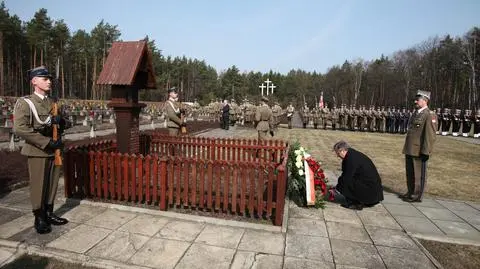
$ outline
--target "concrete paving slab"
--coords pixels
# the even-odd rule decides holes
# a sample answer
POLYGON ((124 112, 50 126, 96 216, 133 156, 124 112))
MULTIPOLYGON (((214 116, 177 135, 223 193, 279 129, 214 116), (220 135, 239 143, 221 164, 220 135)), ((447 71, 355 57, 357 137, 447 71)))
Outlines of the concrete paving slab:
POLYGON ((30 197, 29 192, 28 190, 15 190, 13 191, 5 194, 1 194, 3 195, 0 199, 0 204, 5 205, 11 205, 16 203, 21 200, 25 200, 30 201, 30 197))
POLYGON ((289 257, 285 257, 284 260, 284 265, 283 269, 296 269, 300 268, 305 269, 335 269, 335 267, 334 263, 322 261, 314 260, 310 260, 302 258, 289 257))
POLYGON ((29 193, 22 193, 20 194, 16 194, 12 199, 7 201, 5 204, 6 205, 10 207, 15 208, 32 211, 32 206, 29 193))
POLYGON ((428 219, 424 217, 420 218, 414 217, 400 216, 396 216, 395 218, 402 227, 408 232, 415 233, 426 234, 445 235, 433 222, 428 219))
POLYGON ((191 244, 187 242, 157 238, 151 238, 138 252, 131 257, 130 262, 137 265, 166 269, 174 268, 178 261, 184 254, 187 249, 191 244))
POLYGON ((294 218, 290 217, 288 223, 288 232, 290 233, 308 235, 317 236, 328 237, 326 228, 325 223, 325 221, 321 220, 314 219, 310 219, 294 218))
POLYGON ((436 268, 431 262, 423 253, 417 250, 405 249, 401 249, 382 246, 377 246, 378 251, 388 268, 397 269, 411 268, 420 269, 434 269, 436 268))
POLYGON ((384 204, 403 204, 406 202, 401 199, 397 197, 399 196, 393 194, 387 193, 384 192, 384 200, 381 202, 384 204))
POLYGON ((83 224, 81 224, 55 240, 46 245, 47 247, 51 247, 64 250, 71 251, 79 253, 84 253, 106 237, 111 233, 111 230, 106 229, 98 227, 90 226, 83 224))
POLYGON ((466 203, 471 206, 478 210, 480 210, 480 203, 478 203, 467 201, 466 203))
POLYGON ((94 247, 88 251, 87 255, 123 262, 127 262, 149 239, 149 237, 141 235, 126 232, 118 231, 114 231, 103 240, 94 247))
POLYGON ((12 249, 0 248, 0 266, 14 255, 14 251, 12 249))
POLYGON ((242 238, 238 247, 239 250, 244 250, 248 251, 265 253, 279 255, 284 255, 284 247, 285 239, 283 234, 279 233, 274 233, 262 231, 252 230, 246 230, 242 238))
POLYGON ((467 223, 449 221, 433 220, 433 221, 441 230, 447 234, 447 236, 455 237, 459 237, 480 240, 480 232, 467 223))
POLYGON ((116 229, 136 217, 137 215, 136 213, 128 212, 112 209, 107 209, 107 210, 89 220, 85 222, 85 224, 98 227, 110 229, 116 229))
POLYGON ((234 249, 231 249, 214 246, 210 246, 202 244, 197 243, 193 243, 184 256, 175 268, 178 269, 189 269, 193 268, 202 269, 211 269, 213 265, 213 267, 220 269, 228 269, 232 261, 235 251, 234 249))
POLYGON ((436 201, 445 207, 453 212, 458 211, 463 211, 470 212, 478 214, 480 214, 480 211, 473 207, 467 203, 459 201, 453 201, 443 200, 437 199, 436 201))
POLYGON ((471 224, 480 224, 480 213, 476 213, 468 211, 454 211, 453 213, 460 217, 461 218, 465 221, 471 224))
POLYGON ((421 206, 417 207, 424 215, 433 220, 441 220, 454 221, 463 222, 460 218, 447 209, 443 209, 426 207, 419 207, 421 206))
POLYGON ((203 229, 205 225, 201 223, 184 221, 174 220, 166 224, 156 235, 156 236, 168 239, 172 239, 192 242, 203 229))
POLYGON ((47 234, 38 234, 34 228, 33 225, 30 227, 10 237, 9 240, 17 241, 20 242, 24 242, 28 244, 43 246, 56 239, 79 225, 78 223, 69 222, 67 224, 59 226, 52 226, 52 231, 47 234))
POLYGON ((330 243, 328 238, 314 236, 294 234, 287 234, 286 248, 285 252, 285 256, 288 256, 300 258, 304 258, 312 260, 319 260, 329 262, 333 262, 333 258, 331 253, 330 243))
POLYGON ((406 203, 402 204, 386 204, 384 205, 388 212, 394 216, 402 216, 419 217, 423 217, 424 215, 415 207, 410 204, 406 203))
POLYGON ((69 221, 79 223, 83 223, 102 213, 106 211, 107 209, 102 207, 98 207, 85 205, 79 205, 77 206, 72 208, 66 212, 64 213, 62 217, 67 218, 69 221))
POLYGON ((364 225, 378 226, 379 227, 391 229, 395 229, 402 230, 400 226, 392 216, 388 213, 369 211, 358 211, 357 214, 360 218, 362 221, 364 225))
POLYGON ((252 268, 261 269, 282 269, 283 260, 282 256, 268 254, 251 252, 243 251, 237 251, 230 269, 254 269, 252 268))
POLYGON ((439 203, 434 199, 428 198, 424 198, 423 197, 422 202, 418 203, 410 203, 413 205, 417 207, 430 207, 434 208, 445 209, 445 207, 439 203))
POLYGON ((195 241, 197 243, 222 247, 236 249, 242 237, 245 230, 240 228, 229 227, 225 226, 207 225, 199 235, 195 241))
POLYGON ((357 242, 367 243, 371 244, 372 242, 367 232, 363 227, 351 224, 346 223, 332 222, 327 222, 327 226, 329 238, 336 239, 347 240, 357 242))
POLYGON ((386 229, 380 227, 370 226, 366 226, 366 228, 376 246, 379 245, 393 247, 411 249, 418 249, 418 248, 414 241, 403 231, 398 230, 386 229))
POLYGON ((336 269, 368 269, 364 267, 360 267, 352 266, 344 265, 336 264, 336 269))
POLYGON ((355 242, 333 239, 332 238, 331 242, 334 259, 336 264, 340 264, 350 266, 357 266, 369 268, 385 268, 385 267, 376 249, 373 245, 355 242))
POLYGON ((0 225, 0 237, 3 238, 8 238, 24 230, 33 226, 34 222, 34 218, 33 214, 26 214, 9 222, 3 223, 5 224, 0 225))
POLYGON ((170 219, 146 214, 140 214, 119 228, 118 230, 122 231, 126 231, 130 233, 134 233, 143 235, 150 236, 150 237, 154 235, 170 221, 170 219))
POLYGON ((313 219, 322 220, 324 219, 323 215, 323 211, 322 209, 310 208, 302 208, 295 205, 294 207, 290 207, 289 212, 289 217, 292 218, 300 218, 313 219))
POLYGON ((347 209, 343 208, 328 208, 324 209, 324 216, 326 221, 348 223, 361 226, 362 224, 360 219, 357 215, 354 210, 347 209))
MULTIPOLYGON (((377 205, 370 207, 365 207, 364 206, 363 211, 373 211, 377 212, 388 213, 388 212, 383 204, 379 203, 377 205)), ((389 205, 393 205, 395 204, 391 204, 389 205)))
POLYGON ((22 216, 23 215, 28 214, 26 213, 18 210, 14 210, 6 208, 0 208, 0 225, 11 221, 22 216))

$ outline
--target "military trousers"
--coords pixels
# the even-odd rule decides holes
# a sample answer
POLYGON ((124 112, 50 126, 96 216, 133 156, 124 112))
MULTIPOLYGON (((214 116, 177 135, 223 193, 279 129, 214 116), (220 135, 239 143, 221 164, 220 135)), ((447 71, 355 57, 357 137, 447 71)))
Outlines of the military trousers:
POLYGON ((28 157, 28 164, 30 184, 30 197, 32 206, 32 210, 42 209, 46 205, 52 205, 54 202, 58 186, 59 176, 60 176, 61 166, 54 166, 54 156, 50 157, 28 157))
POLYGON ((409 155, 405 155, 406 176, 407 180, 407 186, 408 194, 412 195, 413 198, 421 200, 423 196, 427 180, 427 161, 422 161, 421 158, 409 155))

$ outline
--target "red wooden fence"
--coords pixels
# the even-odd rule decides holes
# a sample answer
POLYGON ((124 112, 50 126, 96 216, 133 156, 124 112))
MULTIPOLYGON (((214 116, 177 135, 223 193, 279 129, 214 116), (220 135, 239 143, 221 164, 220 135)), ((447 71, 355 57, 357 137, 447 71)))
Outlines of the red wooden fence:
POLYGON ((186 207, 225 213, 239 214, 250 217, 273 218, 275 225, 281 225, 285 200, 286 182, 288 174, 286 168, 288 145, 281 141, 271 141, 262 146, 251 140, 228 140, 192 137, 172 137, 161 135, 153 135, 141 140, 144 147, 149 147, 150 154, 145 155, 123 154, 114 151, 115 143, 111 141, 66 149, 65 154, 65 192, 67 197, 86 197, 142 203, 159 206, 160 210, 166 210, 170 207, 186 207))

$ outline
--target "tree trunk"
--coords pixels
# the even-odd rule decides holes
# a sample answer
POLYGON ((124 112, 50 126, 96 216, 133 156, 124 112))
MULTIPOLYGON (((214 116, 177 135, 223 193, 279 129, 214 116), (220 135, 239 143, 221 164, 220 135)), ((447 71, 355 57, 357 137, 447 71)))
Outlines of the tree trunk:
POLYGON ((4 96, 5 95, 5 91, 4 74, 4 64, 3 45, 3 31, 0 31, 0 96, 4 96))
POLYGON ((85 99, 89 100, 88 99, 88 59, 89 58, 85 57, 85 90, 84 88, 85 92, 85 99))

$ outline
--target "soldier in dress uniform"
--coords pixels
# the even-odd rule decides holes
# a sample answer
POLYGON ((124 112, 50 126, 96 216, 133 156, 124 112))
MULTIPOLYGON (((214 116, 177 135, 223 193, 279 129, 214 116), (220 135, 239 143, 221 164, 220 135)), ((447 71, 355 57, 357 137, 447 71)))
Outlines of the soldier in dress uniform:
POLYGON ((357 119, 357 115, 356 110, 354 105, 350 105, 350 107, 348 111, 348 127, 350 130, 351 131, 355 131, 355 127, 357 119))
POLYGON ((366 111, 367 123, 367 128, 369 132, 374 132, 375 126, 375 114, 374 105, 371 105, 369 109, 369 110, 366 111))
POLYGON ((231 108, 228 102, 228 100, 224 100, 222 110, 222 129, 229 130, 230 122, 230 118, 232 109, 231 108))
POLYGON ((476 113, 473 120, 474 128, 474 138, 480 138, 480 109, 477 109, 476 113))
POLYGON ((424 91, 418 91, 417 93, 415 102, 417 110, 413 114, 409 121, 409 126, 404 145, 403 152, 406 162, 407 192, 399 197, 409 202, 421 202, 426 184, 427 170, 427 163, 432 152, 436 137, 436 131, 437 123, 436 114, 428 109, 428 103, 430 99, 430 92, 424 91))
POLYGON ((167 122, 168 132, 170 136, 178 136, 180 133, 180 128, 185 125, 185 121, 182 117, 182 113, 180 105, 178 101, 178 91, 176 87, 173 87, 168 90, 168 99, 165 106, 167 122))
POLYGON ((380 106, 377 111, 377 131, 383 133, 385 133, 386 127, 386 116, 387 116, 384 105, 380 109, 380 106))
POLYGON ((330 114, 330 118, 332 126, 332 130, 336 130, 337 125, 339 118, 339 110, 336 106, 335 104, 334 104, 330 114))
POLYGON ((328 120, 330 112, 330 111, 326 102, 324 108, 322 108, 321 113, 322 120, 322 124, 325 131, 327 128, 328 120))
POLYGON ((458 136, 459 134, 462 121, 461 116, 461 110, 459 109, 455 109, 455 111, 453 115, 452 116, 452 136, 458 136))
POLYGON ((322 119, 321 114, 322 112, 320 108, 318 107, 314 107, 312 111, 312 115, 313 121, 314 129, 317 129, 320 124, 321 127, 322 123, 322 119))
POLYGON ((338 114, 339 120, 339 126, 342 131, 344 131, 346 130, 347 120, 347 115, 346 106, 345 104, 341 104, 341 107, 338 114))
POLYGON ((63 149, 63 143, 60 135, 67 126, 66 121, 60 116, 53 116, 52 113, 53 98, 49 96, 51 89, 52 77, 48 71, 44 66, 40 66, 29 71, 27 75, 35 91, 31 95, 17 99, 14 112, 14 125, 13 130, 15 134, 25 140, 25 144, 21 150, 21 154, 27 156, 28 167, 30 180, 30 196, 34 217, 34 227, 37 233, 42 234, 51 232, 51 225, 63 225, 69 222, 67 219, 56 216, 53 211, 55 198, 61 169, 60 165, 54 165, 55 150, 59 149, 63 149), (53 134, 53 124, 59 124, 58 138, 55 142, 52 138, 53 134))
POLYGON ((438 122, 437 127, 436 134, 440 134, 440 129, 443 124, 442 114, 441 112, 441 108, 436 108, 436 114, 438 122))
POLYGON ((450 130, 451 122, 452 118, 451 117, 451 113, 449 108, 444 108, 442 115, 442 136, 447 136, 450 130))
POLYGON ((306 128, 309 122, 310 118, 309 119, 310 110, 306 102, 304 105, 304 107, 302 112, 303 128, 306 128))
POLYGON ((404 107, 402 110, 402 134, 405 134, 407 132, 408 126, 408 121, 411 115, 411 112, 404 107))
POLYGON ((291 102, 290 101, 289 105, 286 110, 287 112, 288 129, 292 129, 293 122, 292 124, 292 122, 295 109, 294 108, 291 102))
POLYGON ((465 110, 461 117, 462 121, 462 134, 464 137, 468 137, 471 129, 472 121, 472 111, 467 109, 468 110, 465 110))
POLYGON ((358 110, 356 111, 357 117, 357 126, 359 131, 364 131, 365 124, 364 123, 364 106, 360 105, 358 110))
POLYGON ((386 113, 386 132, 390 133, 392 132, 392 128, 393 120, 392 122, 393 117, 392 108, 390 107, 388 107, 386 113))
POLYGON ((267 140, 268 138, 269 132, 271 136, 273 136, 272 115, 273 115, 272 111, 268 105, 268 98, 264 96, 262 96, 260 105, 257 109, 255 115, 256 129, 258 132, 258 140, 260 141, 267 140))

